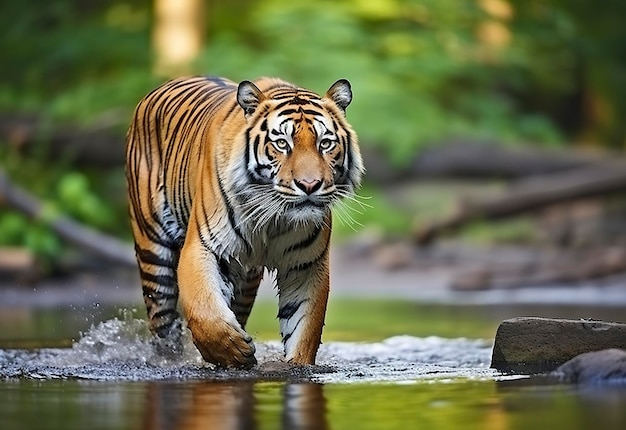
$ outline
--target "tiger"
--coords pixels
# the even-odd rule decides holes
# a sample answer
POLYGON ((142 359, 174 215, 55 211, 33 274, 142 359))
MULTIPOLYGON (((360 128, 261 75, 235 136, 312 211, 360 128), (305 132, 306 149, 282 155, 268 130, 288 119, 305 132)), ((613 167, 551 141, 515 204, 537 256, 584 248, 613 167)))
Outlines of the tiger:
POLYGON ((332 208, 346 198, 354 198, 365 171, 356 133, 346 119, 346 109, 353 99, 350 81, 338 79, 323 96, 277 78, 263 78, 237 83, 221 77, 196 76, 172 79, 147 94, 136 106, 126 137, 126 175, 132 232, 143 294, 150 330, 161 351, 181 352, 184 320, 193 342, 205 361, 224 368, 251 368, 256 364, 254 339, 244 330, 264 273, 271 273, 278 298, 278 317, 285 361, 298 365, 314 364, 321 339, 329 293, 329 245, 332 223, 332 208))

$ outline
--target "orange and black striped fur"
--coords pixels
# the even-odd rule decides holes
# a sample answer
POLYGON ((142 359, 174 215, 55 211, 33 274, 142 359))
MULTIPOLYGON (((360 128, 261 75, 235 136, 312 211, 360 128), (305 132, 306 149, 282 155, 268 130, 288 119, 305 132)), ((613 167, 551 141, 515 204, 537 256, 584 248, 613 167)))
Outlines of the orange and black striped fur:
POLYGON ((329 290, 329 242, 331 231, 331 206, 342 197, 351 197, 361 181, 363 167, 355 133, 346 121, 345 111, 353 96, 347 80, 337 80, 323 97, 278 79, 263 78, 254 82, 244 81, 239 84, 217 77, 193 77, 172 80, 147 95, 138 105, 127 136, 127 173, 131 220, 144 297, 151 328, 162 348, 175 350, 180 347, 181 325, 177 305, 179 301, 196 346, 207 361, 226 367, 252 367, 256 362, 252 339, 244 330, 264 269, 275 270, 279 299, 278 315, 286 360, 297 364, 313 364, 320 342, 329 290))

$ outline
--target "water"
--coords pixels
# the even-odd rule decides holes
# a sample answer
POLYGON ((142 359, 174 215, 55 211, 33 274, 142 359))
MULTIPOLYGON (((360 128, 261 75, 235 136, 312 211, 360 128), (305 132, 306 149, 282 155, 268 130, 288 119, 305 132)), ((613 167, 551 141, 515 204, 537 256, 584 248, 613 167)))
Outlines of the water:
MULTIPOLYGON (((379 341, 355 342, 330 341, 321 346, 316 367, 292 368, 281 361, 282 347, 278 341, 257 341, 259 366, 250 371, 221 370, 203 362, 187 337, 184 355, 176 359, 166 359, 154 353, 145 320, 128 311, 113 318, 107 317, 88 328, 75 340, 59 342, 50 334, 42 346, 31 340, 15 349, 15 342, 0 343, 0 428, 5 429, 197 429, 405 429, 409 428, 466 429, 626 429, 626 389, 622 387, 577 387, 542 378, 502 375, 489 368, 491 340, 440 337, 392 336, 379 341)), ((85 322, 79 312, 73 312, 75 322, 85 322)), ((0 323, 5 334, 8 326, 0 323)))
POLYGON ((183 356, 174 358, 166 358, 158 354, 151 343, 146 320, 134 318, 131 312, 125 312, 122 318, 113 318, 95 325, 69 348, 11 349, 0 349, 0 378, 41 379, 72 379, 114 381, 205 380, 283 380, 322 383, 383 382, 439 378, 491 378, 496 374, 488 368, 491 350, 490 343, 482 340, 448 339, 437 337, 418 338, 410 336, 397 336, 373 343, 331 342, 321 346, 316 366, 292 367, 282 361, 282 344, 278 341, 256 342, 259 365, 250 371, 222 370, 204 362, 187 334, 183 356))
POLYGON ((0 412, 4 429, 174 429, 387 429, 531 429, 624 429, 624 396, 618 392, 584 393, 565 387, 520 390, 494 381, 461 381, 442 383, 386 384, 329 384, 274 382, 208 382, 204 381, 119 383, 67 380, 17 380, 3 383, 0 393, 0 412))

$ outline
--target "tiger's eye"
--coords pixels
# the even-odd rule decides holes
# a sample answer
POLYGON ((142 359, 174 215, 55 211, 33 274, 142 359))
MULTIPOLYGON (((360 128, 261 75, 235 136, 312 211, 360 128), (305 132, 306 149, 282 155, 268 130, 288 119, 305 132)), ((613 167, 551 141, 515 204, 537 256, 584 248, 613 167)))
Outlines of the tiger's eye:
POLYGON ((273 142, 273 143, 277 149, 281 150, 282 151, 286 150, 290 147, 289 146, 288 142, 284 139, 279 139, 273 142))
POLYGON ((328 150, 334 146, 335 142, 335 141, 328 139, 323 139, 319 144, 320 151, 321 150, 328 150))

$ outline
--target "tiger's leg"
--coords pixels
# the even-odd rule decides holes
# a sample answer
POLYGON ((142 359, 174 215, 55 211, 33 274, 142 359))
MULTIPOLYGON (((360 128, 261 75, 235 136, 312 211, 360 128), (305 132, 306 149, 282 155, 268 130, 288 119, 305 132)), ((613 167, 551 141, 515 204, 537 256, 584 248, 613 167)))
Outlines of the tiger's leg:
POLYGON ((177 354, 182 352, 182 326, 180 316, 176 309, 178 297, 178 290, 175 269, 178 258, 178 252, 164 245, 148 241, 146 237, 141 238, 141 234, 135 233, 136 243, 135 248, 140 274, 143 296, 146 307, 150 330, 155 336, 155 344, 159 352, 165 354, 177 354))
POLYGON ((278 316, 286 360, 295 364, 314 364, 316 356, 321 340, 329 292, 329 272, 328 249, 315 261, 308 264, 301 264, 287 270, 282 274, 278 271, 279 307, 278 316))
POLYGON ((201 244, 209 235, 202 235, 202 240, 196 223, 192 222, 189 226, 184 244, 181 250, 180 261, 178 268, 178 282, 181 303, 194 343, 206 361, 225 367, 237 367, 250 368, 256 364, 255 349, 252 339, 244 330, 230 307, 234 296, 234 289, 231 283, 227 281, 227 274, 222 272, 216 255, 201 244))
POLYGON ((237 320, 244 329, 255 301, 260 283, 263 276, 263 267, 255 267, 244 271, 244 272, 241 280, 235 286, 234 296, 232 302, 231 308, 235 314, 237 320))

